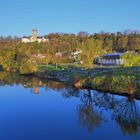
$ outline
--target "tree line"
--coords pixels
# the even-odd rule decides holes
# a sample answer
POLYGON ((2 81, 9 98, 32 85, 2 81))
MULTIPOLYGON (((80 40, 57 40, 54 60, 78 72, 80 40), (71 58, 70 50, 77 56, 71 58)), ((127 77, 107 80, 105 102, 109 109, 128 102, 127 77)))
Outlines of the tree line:
POLYGON ((93 60, 99 56, 103 55, 104 53, 121 52, 131 51, 135 52, 140 53, 140 33, 137 31, 132 31, 128 30, 124 32, 111 33, 107 33, 103 32, 91 34, 88 33, 83 31, 78 33, 79 34, 57 33, 52 33, 45 36, 45 37, 49 39, 49 42, 43 43, 36 43, 38 42, 30 43, 23 43, 21 42, 21 38, 8 36, 9 37, 0 37, 0 63, 4 68, 8 70, 12 67, 20 67, 24 64, 28 62, 30 64, 33 60, 32 55, 37 54, 42 54, 46 55, 46 59, 45 57, 44 60, 39 61, 38 58, 34 59, 34 63, 42 63, 46 64, 51 63, 69 63, 73 62, 73 58, 71 57, 70 56, 71 52, 77 49, 81 49, 82 53, 78 56, 78 59, 84 62, 82 66, 92 67, 92 64, 93 60), (54 55, 58 52, 60 52, 63 54, 62 57, 57 57, 54 55))

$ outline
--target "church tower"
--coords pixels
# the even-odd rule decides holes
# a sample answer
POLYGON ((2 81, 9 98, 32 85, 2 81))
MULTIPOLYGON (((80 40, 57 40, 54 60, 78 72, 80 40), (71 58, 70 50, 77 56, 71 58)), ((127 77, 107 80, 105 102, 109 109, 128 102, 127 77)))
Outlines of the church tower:
POLYGON ((32 39, 34 42, 37 41, 37 29, 33 29, 32 32, 32 39))

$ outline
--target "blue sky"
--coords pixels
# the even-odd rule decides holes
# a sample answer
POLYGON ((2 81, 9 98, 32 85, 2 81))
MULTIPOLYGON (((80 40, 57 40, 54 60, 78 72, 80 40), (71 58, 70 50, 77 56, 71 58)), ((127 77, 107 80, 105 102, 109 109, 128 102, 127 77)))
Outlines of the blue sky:
POLYGON ((103 31, 108 32, 113 32, 122 31, 126 29, 140 30, 140 0, 0 0, 0 34, 5 36, 10 35, 15 35, 19 36, 26 35, 30 35, 33 28, 37 28, 40 35, 46 34, 54 32, 77 33, 80 31, 86 31, 92 33, 103 31))

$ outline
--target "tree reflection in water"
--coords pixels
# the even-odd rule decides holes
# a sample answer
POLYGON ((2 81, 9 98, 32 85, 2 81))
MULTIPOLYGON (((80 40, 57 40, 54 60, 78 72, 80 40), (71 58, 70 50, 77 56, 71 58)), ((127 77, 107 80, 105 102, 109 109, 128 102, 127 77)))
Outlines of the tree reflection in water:
POLYGON ((93 98, 93 103, 97 106, 103 110, 113 110, 117 105, 118 101, 116 98, 115 99, 113 94, 102 93, 104 92, 92 91, 94 92, 93 95, 94 93, 93 98))
POLYGON ((123 133, 133 134, 137 134, 140 130, 140 111, 136 102, 133 98, 129 97, 127 98, 123 98, 125 99, 120 100, 113 113, 113 116, 120 127, 123 133))
POLYGON ((78 115, 80 124, 81 124, 86 127, 88 127, 86 128, 90 131, 93 131, 95 128, 100 126, 103 121, 101 114, 94 109, 92 99, 90 89, 87 94, 86 92, 81 98, 82 103, 78 106, 77 111, 78 109, 78 115))
POLYGON ((128 97, 124 97, 118 98, 116 95, 99 92, 93 91, 92 95, 90 91, 87 93, 88 92, 83 93, 83 94, 81 98, 82 103, 78 107, 78 115, 80 123, 88 128, 89 131, 93 131, 96 128, 101 125, 101 123, 105 120, 105 116, 103 116, 103 111, 110 111, 112 117, 120 127, 123 133, 132 134, 138 134, 136 133, 140 132, 140 110, 136 101, 132 96, 128 97), (98 106, 98 110, 97 108, 98 106))
POLYGON ((63 92, 61 92, 63 97, 68 98, 75 97, 79 97, 80 95, 80 90, 70 87, 66 87, 68 88, 65 88, 63 92))

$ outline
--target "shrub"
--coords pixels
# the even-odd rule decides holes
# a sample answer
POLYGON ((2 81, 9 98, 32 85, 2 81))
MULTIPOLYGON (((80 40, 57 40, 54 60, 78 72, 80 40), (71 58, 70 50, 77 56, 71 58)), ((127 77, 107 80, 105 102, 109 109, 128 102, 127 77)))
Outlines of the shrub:
POLYGON ((124 66, 126 67, 139 66, 140 66, 140 54, 125 54, 123 57, 123 58, 125 61, 124 66))
POLYGON ((38 71, 38 67, 34 64, 30 62, 27 62, 21 66, 19 71, 21 75, 22 74, 30 74, 34 73, 38 71))

